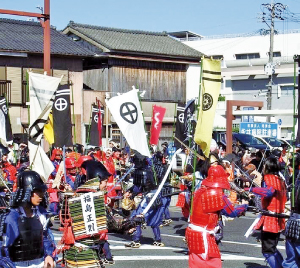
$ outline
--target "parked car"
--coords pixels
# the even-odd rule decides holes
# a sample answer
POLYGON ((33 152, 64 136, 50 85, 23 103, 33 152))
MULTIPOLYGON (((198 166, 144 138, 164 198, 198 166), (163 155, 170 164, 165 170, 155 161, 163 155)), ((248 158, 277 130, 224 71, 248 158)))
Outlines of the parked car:
POLYGON ((283 145, 286 144, 288 145, 288 151, 293 152, 293 149, 291 145, 286 141, 282 139, 278 139, 273 137, 257 137, 259 136, 255 137, 259 139, 263 142, 268 146, 271 151, 274 149, 278 149, 281 150, 283 149, 283 145))
POLYGON ((285 139, 283 138, 279 138, 279 139, 282 143, 288 145, 291 149, 293 145, 294 144, 296 143, 292 140, 285 139))
POLYGON ((256 136, 257 140, 258 139, 267 145, 270 150, 277 149, 283 150, 282 149, 282 142, 276 138, 272 137, 266 137, 256 136))
POLYGON ((244 149, 249 149, 254 148, 260 150, 268 150, 269 148, 267 145, 260 140, 254 136, 249 134, 237 133, 233 133, 233 142, 236 141, 238 141, 244 149))
MULTIPOLYGON (((233 138, 232 140, 233 144, 235 144, 239 143, 239 145, 245 149, 247 149, 249 150, 253 148, 260 150, 268 150, 269 147, 264 143, 263 142, 252 135, 248 134, 238 133, 232 133, 233 138)), ((226 146, 226 133, 224 132, 219 132, 221 133, 217 133, 217 135, 215 138, 219 145, 223 145, 226 146)))

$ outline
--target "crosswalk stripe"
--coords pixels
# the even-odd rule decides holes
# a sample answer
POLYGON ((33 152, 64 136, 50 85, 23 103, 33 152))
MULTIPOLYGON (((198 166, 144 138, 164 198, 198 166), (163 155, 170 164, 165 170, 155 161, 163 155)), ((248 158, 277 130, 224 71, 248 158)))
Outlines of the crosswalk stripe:
MULTIPOLYGON (((132 261, 151 260, 188 260, 188 256, 156 256, 150 255, 152 256, 114 256, 114 260, 117 261, 132 261)), ((256 261, 264 261, 264 258, 259 258, 246 256, 234 255, 226 254, 222 254, 221 256, 222 260, 240 260, 251 261, 249 260, 256 261)))
MULTIPOLYGON (((242 245, 255 246, 253 247, 261 248, 261 244, 259 243, 257 244, 249 243, 234 241, 228 241, 222 240, 222 243, 237 244, 242 245)), ((184 237, 185 236, 171 235, 165 234, 161 234, 161 236, 171 237, 183 239, 184 237)), ((285 249, 285 246, 279 245, 276 247, 279 249, 285 249)))
MULTIPOLYGON (((183 251, 187 251, 187 248, 173 247, 161 247, 150 245, 141 245, 141 247, 139 248, 134 248, 135 250, 138 249, 146 250, 151 249, 161 249, 170 250, 183 251)), ((127 241, 111 240, 109 238, 108 242, 112 244, 110 244, 110 248, 113 250, 122 250, 127 249, 123 246, 131 241, 127 241), (113 245, 115 244, 123 244, 121 245, 113 245)), ((222 254, 222 259, 231 260, 237 260, 241 257, 240 261, 241 260, 265 260, 262 258, 258 258, 243 256, 230 255, 226 254, 222 254)), ((261 248, 261 244, 258 244, 239 242, 222 240, 222 243, 234 244, 238 244, 251 246, 259 248, 261 248)), ((61 232, 53 233, 55 242, 56 241, 60 241, 62 236, 61 232)), ((181 239, 185 237, 176 235, 161 234, 161 236, 172 237, 181 239)), ((285 250, 285 246, 278 245, 277 248, 280 249, 285 250)), ((156 258, 160 258, 163 256, 150 256, 156 258)), ((141 256, 133 256, 131 257, 133 258, 137 257, 139 258, 141 256)), ((126 248, 131 250, 133 250, 130 248, 126 248)), ((133 260, 137 260, 139 259, 131 259, 133 260)), ((118 258, 122 257, 123 256, 119 256, 118 258)), ((179 258, 182 256, 178 256, 179 258)))
MULTIPOLYGON (((148 249, 146 250, 151 249, 151 250, 153 249, 157 249, 155 250, 159 249, 170 250, 183 251, 187 251, 187 248, 173 247, 162 247, 150 245, 142 245, 138 248, 126 248, 129 249, 136 249, 134 250, 139 249, 148 249)), ((125 246, 119 246, 110 244, 110 248, 113 250, 122 250, 126 249, 125 246)), ((109 239, 108 241, 110 242, 109 239)))
MULTIPOLYGON (((222 243, 236 244, 243 245, 247 245, 256 247, 261 248, 261 244, 254 244, 241 242, 229 241, 222 240, 222 243)), ((278 245, 277 248, 280 249, 285 249, 285 246, 278 245)))

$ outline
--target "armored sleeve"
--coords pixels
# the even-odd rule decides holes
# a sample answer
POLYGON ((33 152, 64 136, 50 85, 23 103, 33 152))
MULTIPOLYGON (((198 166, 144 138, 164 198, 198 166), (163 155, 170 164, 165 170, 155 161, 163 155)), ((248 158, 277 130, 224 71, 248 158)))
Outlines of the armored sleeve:
POLYGON ((221 214, 225 216, 235 218, 233 217, 238 217, 244 212, 245 212, 248 206, 246 205, 247 204, 234 207, 226 195, 223 195, 223 200, 225 204, 223 209, 221 210, 221 214))

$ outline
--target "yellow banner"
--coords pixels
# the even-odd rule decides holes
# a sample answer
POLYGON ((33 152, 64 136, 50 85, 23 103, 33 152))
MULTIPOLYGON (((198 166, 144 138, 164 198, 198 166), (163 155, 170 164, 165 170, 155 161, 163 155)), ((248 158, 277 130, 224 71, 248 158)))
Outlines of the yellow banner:
POLYGON ((211 143, 213 126, 216 108, 221 87, 221 60, 203 59, 202 66, 203 70, 202 72, 201 91, 200 108, 198 116, 198 121, 196 127, 194 138, 195 142, 200 146, 204 154, 208 157, 210 150, 210 145, 211 143))
POLYGON ((54 135, 53 122, 53 118, 52 111, 51 111, 48 118, 48 122, 44 127, 44 131, 43 131, 45 139, 50 143, 48 144, 53 144, 54 142, 54 135))

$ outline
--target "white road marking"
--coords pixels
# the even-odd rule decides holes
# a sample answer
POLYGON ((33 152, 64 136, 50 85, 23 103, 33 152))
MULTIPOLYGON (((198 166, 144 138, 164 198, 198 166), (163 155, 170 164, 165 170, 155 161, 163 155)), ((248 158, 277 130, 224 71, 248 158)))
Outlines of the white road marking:
POLYGON ((162 247, 150 245, 142 245, 138 248, 127 248, 124 246, 118 246, 110 244, 110 248, 113 250, 122 250, 127 249, 131 250, 134 249, 132 250, 143 249, 152 249, 150 250, 154 249, 158 250, 159 249, 171 250, 182 251, 187 251, 187 248, 173 247, 162 247))
MULTIPOLYGON (((222 243, 237 244, 242 245, 246 245, 253 246, 259 248, 261 248, 261 244, 256 244, 246 243, 240 242, 230 241, 226 241, 222 240, 222 243)), ((285 246, 282 246, 278 245, 277 248, 280 249, 285 249, 285 246)))
MULTIPOLYGON (((143 249, 141 250, 158 249, 172 250, 181 251, 187 251, 187 248, 173 247, 161 247, 149 245, 144 245, 142 244, 140 248, 127 248, 123 245, 131 242, 130 241, 110 240, 111 239, 107 240, 111 243, 110 248, 113 250, 122 250, 126 249, 130 250, 143 249), (112 245, 114 244, 123 244, 121 245, 112 245)), ((164 256, 116 256, 115 259, 118 260, 118 258, 124 258, 122 257, 126 258, 121 260, 139 260, 144 258, 148 260, 148 257, 153 259, 154 260, 159 260, 168 259, 168 258, 176 260, 177 259, 188 259, 188 257, 186 256, 167 256, 167 258, 164 256), (125 259, 128 258, 130 259, 125 259)), ((222 254, 222 259, 225 260, 264 260, 263 258, 259 258, 244 256, 224 254, 222 254)), ((257 244, 241 242, 222 240, 222 243, 234 244, 241 245, 252 246, 257 248, 261 248, 261 244, 257 244)), ((53 233, 55 242, 56 241, 60 241, 61 239, 62 233, 53 233)), ((183 240, 184 236, 161 234, 161 236, 178 238, 183 240)), ((277 248, 280 249, 285 250, 285 246, 278 245, 277 248)))
MULTIPOLYGON (((132 261, 151 260, 188 260, 188 256, 154 256, 150 255, 152 256, 114 256, 114 260, 117 261, 132 261)), ((251 261, 249 260, 256 261, 264 261, 264 258, 260 258, 245 256, 236 255, 226 254, 222 254, 221 258, 223 259, 221 260, 240 260, 251 261)))
MULTIPOLYGON (((241 245, 246 245, 255 247, 260 248, 261 248, 261 244, 259 243, 257 244, 249 243, 234 241, 230 241, 222 240, 222 243, 236 244, 241 245)), ((165 234, 161 234, 161 236, 172 237, 177 238, 181 238, 181 239, 185 238, 183 236, 171 235, 165 234)), ((280 249, 285 249, 285 246, 278 245, 277 248, 280 249)))
POLYGON ((165 234, 161 234, 161 236, 171 237, 180 238, 182 239, 186 237, 185 236, 171 235, 165 234))

